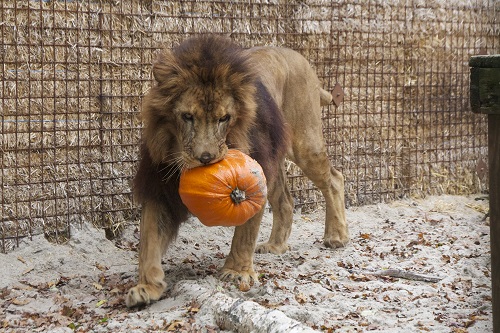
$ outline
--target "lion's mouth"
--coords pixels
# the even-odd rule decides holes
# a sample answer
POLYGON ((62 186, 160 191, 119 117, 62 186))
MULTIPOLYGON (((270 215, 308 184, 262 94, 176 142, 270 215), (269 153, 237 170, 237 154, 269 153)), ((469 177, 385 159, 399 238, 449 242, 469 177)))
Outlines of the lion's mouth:
POLYGON ((185 169, 191 169, 197 167, 214 164, 215 163, 219 162, 224 159, 225 155, 215 156, 205 156, 203 154, 199 156, 201 157, 185 156, 183 163, 185 169))

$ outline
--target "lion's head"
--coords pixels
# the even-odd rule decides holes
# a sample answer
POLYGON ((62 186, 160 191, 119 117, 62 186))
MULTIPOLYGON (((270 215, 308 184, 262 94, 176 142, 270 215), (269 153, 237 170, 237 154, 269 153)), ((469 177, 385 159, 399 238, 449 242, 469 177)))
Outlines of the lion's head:
POLYGON ((255 100, 256 88, 250 65, 241 48, 226 38, 210 36, 201 36, 182 43, 174 49, 161 52, 153 66, 153 74, 157 83, 145 97, 142 114, 145 127, 143 139, 155 163, 175 164, 185 168, 190 168, 219 161, 225 156, 228 146, 249 152, 249 130, 254 124, 257 106, 255 100))

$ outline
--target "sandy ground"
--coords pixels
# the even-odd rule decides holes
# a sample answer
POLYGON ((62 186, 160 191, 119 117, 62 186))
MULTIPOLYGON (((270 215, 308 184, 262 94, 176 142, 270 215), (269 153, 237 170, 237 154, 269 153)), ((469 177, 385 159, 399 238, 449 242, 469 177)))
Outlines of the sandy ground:
MULTIPOLYGON (((124 293, 137 279, 137 231, 131 226, 120 240, 108 241, 102 231, 89 227, 73 231, 72 239, 66 245, 53 245, 40 235, 9 254, 0 254, 0 330, 7 332, 134 332, 168 331, 175 332, 286 331, 365 332, 492 332, 489 236, 489 219, 484 217, 489 203, 480 195, 467 197, 447 196, 430 197, 424 200, 405 200, 392 203, 350 208, 347 213, 352 241, 345 248, 333 250, 325 248, 322 243, 324 211, 295 215, 294 229, 290 239, 291 250, 281 256, 256 254, 255 264, 260 273, 260 282, 247 292, 242 292, 235 284, 218 281, 217 274, 229 250, 232 228, 206 228, 194 218, 184 225, 175 244, 163 258, 169 287, 163 298, 148 307, 128 310, 124 305, 124 293)), ((266 213, 259 240, 265 240, 271 229, 271 215, 266 213)))

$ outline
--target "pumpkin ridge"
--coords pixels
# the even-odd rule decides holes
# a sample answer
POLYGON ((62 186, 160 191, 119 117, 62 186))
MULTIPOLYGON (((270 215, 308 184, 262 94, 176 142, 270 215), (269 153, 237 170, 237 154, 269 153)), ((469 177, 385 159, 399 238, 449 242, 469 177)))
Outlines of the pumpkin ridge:
POLYGON ((217 179, 216 180, 220 182, 220 184, 225 185, 228 189, 233 190, 234 190, 231 185, 232 184, 230 184, 222 177, 217 174, 212 174, 213 177, 217 179))

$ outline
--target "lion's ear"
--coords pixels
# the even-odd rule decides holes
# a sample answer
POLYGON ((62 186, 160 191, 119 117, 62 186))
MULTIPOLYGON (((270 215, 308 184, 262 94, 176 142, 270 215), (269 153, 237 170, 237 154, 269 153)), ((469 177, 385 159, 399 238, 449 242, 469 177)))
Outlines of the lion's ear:
POLYGON ((159 53, 156 59, 153 63, 153 75, 156 81, 161 84, 171 78, 177 74, 176 67, 176 60, 174 56, 170 50, 164 50, 159 53))

